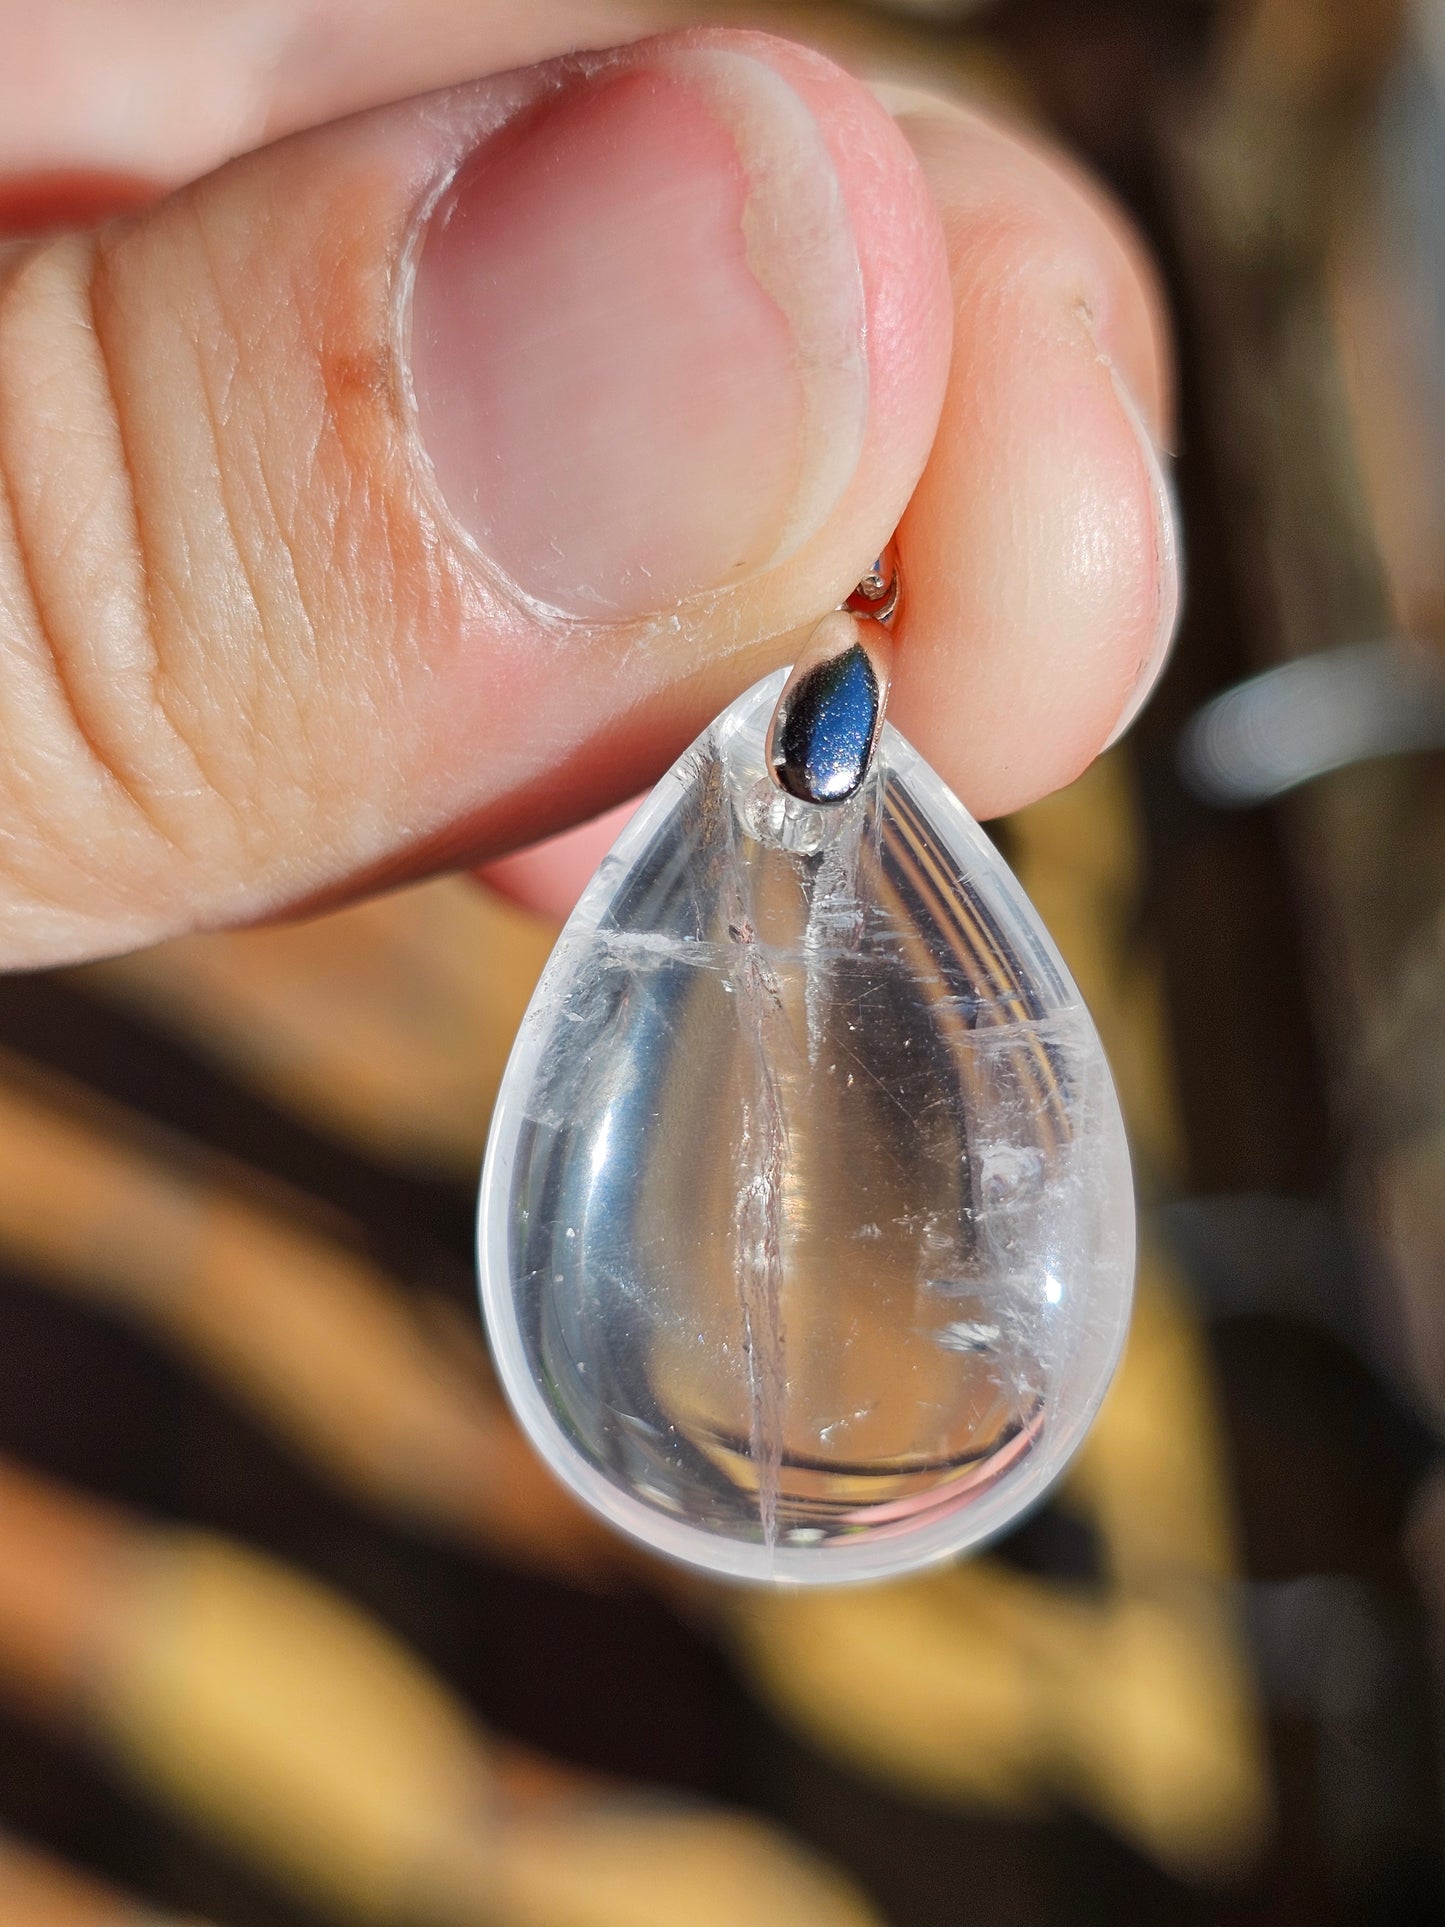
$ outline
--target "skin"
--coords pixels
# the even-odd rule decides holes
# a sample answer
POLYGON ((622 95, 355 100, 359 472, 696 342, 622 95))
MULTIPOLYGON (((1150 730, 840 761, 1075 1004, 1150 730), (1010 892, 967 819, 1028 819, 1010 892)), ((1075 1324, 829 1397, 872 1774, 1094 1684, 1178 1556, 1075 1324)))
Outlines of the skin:
MULTIPOLYGON (((701 727, 840 599, 895 528, 906 588, 891 716, 980 816, 1011 810, 1073 778, 1129 718, 1163 659, 1178 597, 1174 538, 1155 445, 1167 439, 1171 374, 1158 294, 1140 245, 1102 191, 1038 142, 952 101, 885 95, 789 44, 726 29, 669 41, 626 61, 737 57, 766 68, 804 105, 847 210, 867 304, 867 416, 817 520, 796 540, 772 463, 767 503, 747 524, 760 566, 613 617, 585 598, 570 614, 515 593, 439 498, 406 401, 404 273, 418 206, 517 101, 547 92, 550 76, 488 77, 575 48, 627 43, 659 22, 657 9, 445 0, 261 0, 199 8, 190 0, 0 0, 0 217, 17 237, 0 249, 0 958, 10 968, 101 956, 181 932, 290 915, 448 864, 478 864, 592 817, 651 781, 701 727)), ((547 907, 563 907, 590 847, 509 858, 509 888, 547 907)), ((565 457, 573 416, 539 437, 565 457)), ((643 473, 646 441, 621 453, 643 473)))

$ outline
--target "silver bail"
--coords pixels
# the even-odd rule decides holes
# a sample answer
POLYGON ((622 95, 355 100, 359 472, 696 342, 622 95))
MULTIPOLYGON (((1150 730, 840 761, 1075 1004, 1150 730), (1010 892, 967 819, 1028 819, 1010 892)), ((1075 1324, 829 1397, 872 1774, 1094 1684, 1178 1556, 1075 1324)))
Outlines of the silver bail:
POLYGON ((768 731, 766 755, 771 778, 786 793, 815 805, 841 804, 856 794, 866 777, 884 719, 891 675, 893 642, 886 625, 894 616, 899 600, 898 570, 891 543, 841 607, 821 619, 802 649, 781 694, 768 731))

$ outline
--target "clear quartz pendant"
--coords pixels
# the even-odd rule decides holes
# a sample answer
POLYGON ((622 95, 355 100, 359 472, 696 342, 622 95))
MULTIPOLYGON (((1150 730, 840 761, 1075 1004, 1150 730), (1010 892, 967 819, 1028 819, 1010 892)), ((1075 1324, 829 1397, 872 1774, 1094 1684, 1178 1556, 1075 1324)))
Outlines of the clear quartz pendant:
POLYGON ((1133 1271, 1134 1209, 1126 1143, 1109 1071, 1091 1020, 1033 907, 984 835, 930 767, 886 725, 860 792, 827 809, 782 793, 764 764, 781 673, 737 700, 669 772, 606 857, 558 942, 521 1029, 497 1105, 481 1194, 480 1253, 485 1308, 501 1379, 522 1425, 556 1474, 611 1522, 655 1550, 734 1578, 824 1584, 896 1575, 962 1553, 1007 1526, 1038 1499, 1080 1442, 1100 1402, 1125 1337, 1133 1271))

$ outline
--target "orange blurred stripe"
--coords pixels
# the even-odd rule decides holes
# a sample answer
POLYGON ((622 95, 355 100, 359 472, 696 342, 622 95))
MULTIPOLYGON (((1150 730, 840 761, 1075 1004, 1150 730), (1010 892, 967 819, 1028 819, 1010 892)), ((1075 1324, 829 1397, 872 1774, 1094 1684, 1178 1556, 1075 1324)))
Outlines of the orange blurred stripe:
POLYGON ((6 1927, 204 1927, 200 1921, 162 1914, 44 1853, 0 1834, 0 1922, 6 1927))

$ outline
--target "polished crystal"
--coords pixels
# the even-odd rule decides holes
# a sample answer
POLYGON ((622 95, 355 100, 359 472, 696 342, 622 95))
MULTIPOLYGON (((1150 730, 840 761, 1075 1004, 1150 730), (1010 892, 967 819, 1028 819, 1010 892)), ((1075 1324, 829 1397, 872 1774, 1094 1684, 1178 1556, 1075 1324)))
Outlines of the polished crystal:
POLYGON ((765 732, 784 679, 774 675, 739 699, 673 767, 606 857, 558 942, 522 1027, 497 1105, 482 1192, 480 1254, 487 1321, 504 1386, 525 1429, 559 1475, 610 1520, 654 1548, 726 1576, 791 1582, 865 1580, 937 1562, 993 1536, 1038 1498, 1081 1440, 1104 1392, 1126 1331, 1135 1217, 1126 1146, 1109 1072, 1091 1020, 1035 912, 991 844, 934 772, 888 727, 859 794, 831 808, 783 795, 765 773, 765 732))

